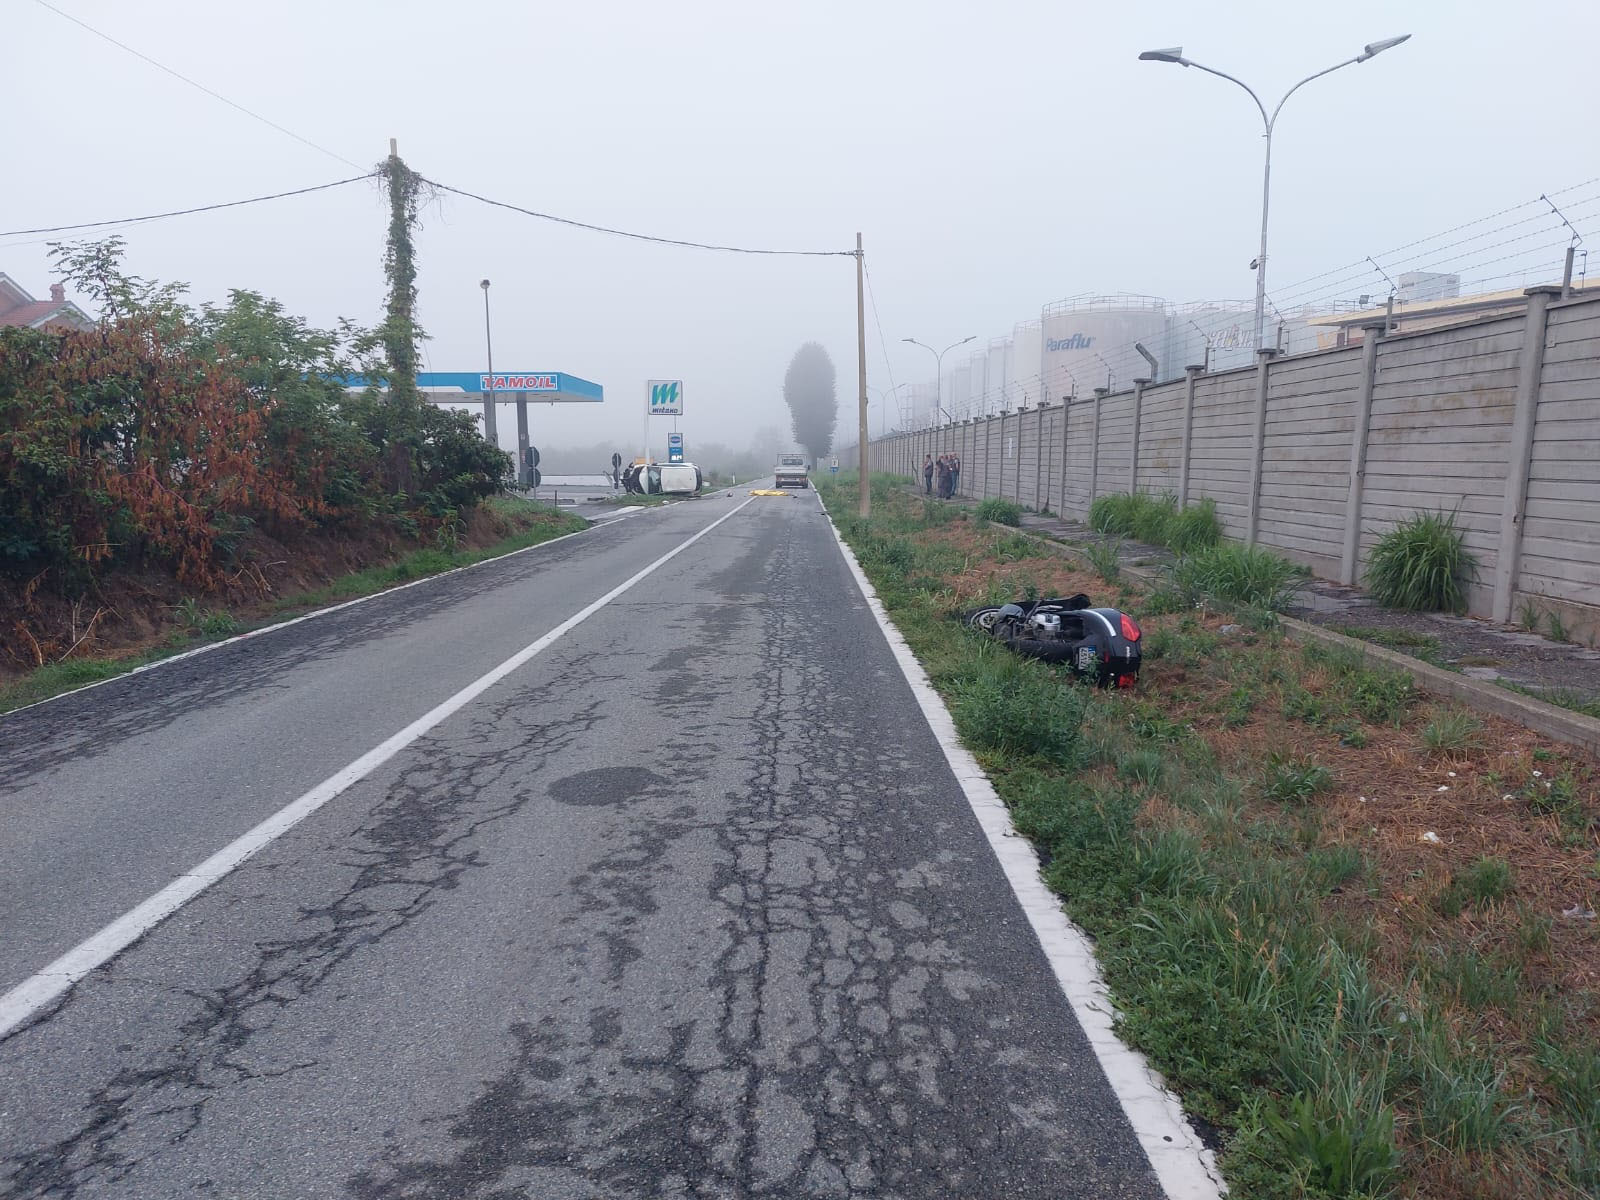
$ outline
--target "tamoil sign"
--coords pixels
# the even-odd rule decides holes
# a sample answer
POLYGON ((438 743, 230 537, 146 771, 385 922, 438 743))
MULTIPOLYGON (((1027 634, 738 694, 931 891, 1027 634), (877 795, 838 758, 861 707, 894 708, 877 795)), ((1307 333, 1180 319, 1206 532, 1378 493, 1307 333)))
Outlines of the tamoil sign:
POLYGON ((648 415, 664 415, 681 416, 683 411, 683 384, 681 380, 649 380, 648 385, 648 415))
POLYGON ((479 377, 479 388, 481 392, 501 391, 520 392, 546 392, 559 390, 558 376, 553 374, 482 374, 479 377))

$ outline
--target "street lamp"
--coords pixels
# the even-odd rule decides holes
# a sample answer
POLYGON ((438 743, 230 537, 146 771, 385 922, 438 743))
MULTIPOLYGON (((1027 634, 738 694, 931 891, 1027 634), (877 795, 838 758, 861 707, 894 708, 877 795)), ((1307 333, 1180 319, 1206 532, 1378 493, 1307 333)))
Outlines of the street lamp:
POLYGON ((492 361, 492 342, 490 330, 490 309, 489 298, 490 280, 486 278, 479 282, 484 296, 486 349, 489 378, 489 391, 484 406, 484 431, 486 440, 493 446, 498 448, 497 421, 495 409, 496 393, 492 361))
POLYGON ((1260 252, 1254 264, 1257 274, 1254 332, 1256 351, 1262 348, 1264 317, 1271 145, 1276 120, 1287 98, 1306 83, 1348 65, 1360 63, 1408 40, 1411 35, 1407 34, 1367 44, 1361 53, 1305 78, 1289 89, 1269 116, 1264 105, 1254 90, 1235 77, 1185 58, 1181 46, 1145 51, 1138 56, 1141 61, 1173 63, 1186 67, 1194 67, 1232 82, 1244 89, 1258 106, 1264 123, 1266 146, 1263 186, 1260 252))
POLYGON ((882 406, 880 413, 880 436, 885 436, 887 432, 887 423, 888 402, 890 397, 895 397, 902 388, 910 387, 910 383, 901 383, 889 389, 877 388, 871 389, 879 395, 882 406))
POLYGON ((913 338, 902 338, 903 342, 920 346, 935 354, 936 360, 936 414, 942 414, 948 419, 948 415, 942 407, 942 355, 975 339, 976 335, 971 335, 947 347, 942 351, 935 351, 932 347, 913 338))

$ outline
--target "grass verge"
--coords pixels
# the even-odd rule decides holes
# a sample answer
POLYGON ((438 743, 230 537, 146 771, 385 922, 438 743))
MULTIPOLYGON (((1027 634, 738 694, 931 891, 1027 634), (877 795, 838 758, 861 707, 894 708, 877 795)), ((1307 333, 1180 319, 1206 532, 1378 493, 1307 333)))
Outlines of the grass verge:
POLYGON ((111 657, 85 657, 47 664, 0 686, 0 714, 83 686, 119 676, 154 662, 328 605, 380 592, 395 586, 533 546, 586 527, 587 522, 544 505, 509 497, 498 497, 485 502, 495 517, 513 532, 491 545, 475 548, 427 548, 412 550, 393 562, 344 575, 320 588, 280 598, 248 610, 203 609, 193 600, 183 602, 174 615, 174 628, 162 643, 139 652, 111 657))
POLYGON ((1600 720, 1600 697, 1588 696, 1570 689, 1542 689, 1530 687, 1504 679, 1496 679, 1494 683, 1505 689, 1600 720))
POLYGON ((985 768, 1070 915, 1092 936, 1120 1012, 1120 1036, 1149 1055, 1196 1114, 1214 1125, 1233 1195, 1258 1198, 1415 1196, 1443 1200, 1506 1196, 1553 1200, 1600 1190, 1600 930, 1584 913, 1600 903, 1600 767, 1507 721, 1463 717, 1417 693, 1403 674, 1369 667, 1353 652, 1294 644, 1266 622, 1252 627, 1226 611, 1150 611, 1148 594, 1126 580, 1115 598, 1145 625, 1145 668, 1134 694, 1087 692, 1047 666, 1016 660, 950 618, 961 609, 1022 595, 1085 592, 1104 602, 1108 586, 1062 559, 1008 558, 995 550, 1008 533, 924 503, 890 481, 874 481, 874 517, 854 519, 850 479, 821 494, 894 620, 950 707, 961 736, 985 768))

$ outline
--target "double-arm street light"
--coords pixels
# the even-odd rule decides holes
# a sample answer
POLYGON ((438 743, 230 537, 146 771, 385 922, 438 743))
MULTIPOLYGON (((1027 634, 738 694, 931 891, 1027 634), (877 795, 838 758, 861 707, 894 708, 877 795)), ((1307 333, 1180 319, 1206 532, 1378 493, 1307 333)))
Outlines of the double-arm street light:
POLYGON ((1254 334, 1256 351, 1263 348, 1268 216, 1272 136, 1277 118, 1289 96, 1307 83, 1342 67, 1362 62, 1409 39, 1410 34, 1367 44, 1360 54, 1307 77, 1289 89, 1269 116, 1263 103, 1254 90, 1235 77, 1185 58, 1180 47, 1144 51, 1138 56, 1140 60, 1173 63, 1186 67, 1194 67, 1234 83, 1244 89, 1257 104, 1264 123, 1266 146, 1262 201, 1260 250, 1255 264, 1257 275, 1254 334))
MULTIPOLYGON (((885 436, 887 432, 887 418, 889 403, 889 398, 898 396, 900 390, 910 386, 910 383, 902 383, 890 388, 872 388, 879 396, 881 405, 880 416, 880 436, 885 436)), ((897 421, 900 415, 897 410, 897 421)))
POLYGON ((902 338, 904 342, 920 346, 934 354, 936 359, 936 415, 943 414, 948 420, 948 415, 942 407, 942 358, 944 354, 975 339, 976 335, 971 335, 947 347, 942 351, 935 351, 932 347, 913 338, 902 338))

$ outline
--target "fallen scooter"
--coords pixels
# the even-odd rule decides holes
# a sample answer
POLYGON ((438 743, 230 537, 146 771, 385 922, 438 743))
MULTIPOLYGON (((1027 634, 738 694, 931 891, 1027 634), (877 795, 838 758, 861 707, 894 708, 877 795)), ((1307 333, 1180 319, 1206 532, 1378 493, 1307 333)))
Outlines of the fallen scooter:
POLYGON ((969 627, 993 637, 1014 653, 1047 662, 1068 664, 1075 676, 1105 688, 1134 688, 1142 660, 1140 627, 1130 616, 1114 608, 1092 607, 1088 595, 1078 594, 1071 597, 1051 597, 986 607, 966 613, 962 619, 969 627))

